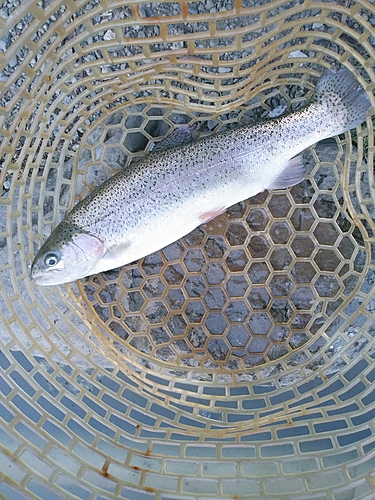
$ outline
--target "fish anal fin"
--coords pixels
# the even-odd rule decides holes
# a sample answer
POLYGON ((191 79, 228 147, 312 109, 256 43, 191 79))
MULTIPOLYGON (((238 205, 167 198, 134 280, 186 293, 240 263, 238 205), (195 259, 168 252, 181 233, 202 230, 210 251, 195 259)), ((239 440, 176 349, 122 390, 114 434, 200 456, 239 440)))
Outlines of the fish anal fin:
POLYGON ((221 206, 209 211, 202 213, 199 217, 201 224, 206 223, 212 220, 220 215, 225 212, 226 208, 225 206, 221 206))
POLYGON ((291 159, 286 163, 284 168, 280 175, 268 186, 268 189, 284 189, 295 185, 301 182, 305 177, 305 170, 302 156, 298 156, 291 159))

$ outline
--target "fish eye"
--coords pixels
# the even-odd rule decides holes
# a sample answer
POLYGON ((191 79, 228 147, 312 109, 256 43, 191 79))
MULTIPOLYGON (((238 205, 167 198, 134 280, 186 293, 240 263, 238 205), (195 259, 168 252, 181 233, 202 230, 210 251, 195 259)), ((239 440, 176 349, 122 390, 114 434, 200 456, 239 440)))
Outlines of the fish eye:
POLYGON ((60 260, 60 254, 56 252, 49 252, 45 255, 44 260, 44 262, 47 266, 52 267, 53 267, 58 264, 58 263, 60 260))

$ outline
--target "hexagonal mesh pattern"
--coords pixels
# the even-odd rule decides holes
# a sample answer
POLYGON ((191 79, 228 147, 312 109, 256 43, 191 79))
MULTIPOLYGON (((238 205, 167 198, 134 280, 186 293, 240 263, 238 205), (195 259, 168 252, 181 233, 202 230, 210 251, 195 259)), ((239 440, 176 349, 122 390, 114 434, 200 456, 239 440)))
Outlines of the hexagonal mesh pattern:
MULTIPOLYGON (((345 212, 340 176, 344 170, 343 145, 338 141, 327 141, 306 153, 307 180, 289 190, 261 194, 231 208, 226 214, 199 228, 181 240, 134 265, 85 280, 80 289, 84 298, 105 329, 138 356, 146 355, 156 362, 160 360, 180 371, 183 367, 223 373, 238 372, 289 356, 284 368, 310 360, 311 354, 322 348, 341 326, 335 314, 333 326, 330 319, 340 304, 350 304, 356 284, 365 278, 365 245, 361 230, 345 212)), ((176 112, 158 110, 150 106, 141 106, 137 114, 133 108, 112 115, 94 128, 82 145, 84 153, 80 162, 83 178, 91 180, 93 185, 107 177, 108 164, 113 165, 112 158, 131 158, 130 148, 149 144, 152 138, 146 131, 160 133, 161 123, 166 133, 175 124, 168 117, 176 112), (98 151, 104 160, 102 165, 98 165, 98 151)), ((254 115, 265 115, 268 93, 257 95, 258 107, 251 109, 254 115)), ((197 117, 182 115, 181 119, 196 126, 197 117)), ((228 124, 218 117, 218 129, 228 124)), ((314 370, 326 363, 322 359, 318 365, 314 360, 314 370)), ((280 93, 287 93, 282 87, 280 93)))
POLYGON ((324 68, 344 65, 354 72, 374 103, 375 30, 370 2, 260 2, 230 0, 193 2, 77 2, 19 0, 4 4, 1 13, 1 100, 2 196, 0 200, 0 296, 0 392, 0 496, 11 498, 170 500, 237 498, 342 500, 372 498, 375 442, 372 423, 375 412, 372 360, 375 356, 374 285, 374 139, 372 118, 356 130, 310 148, 304 153, 306 180, 290 189, 267 192, 233 206, 224 214, 162 250, 127 266, 62 287, 39 288, 30 284, 28 267, 43 240, 74 204, 120 168, 141 157, 167 136, 171 144, 193 130, 196 137, 300 108, 308 101, 324 68))

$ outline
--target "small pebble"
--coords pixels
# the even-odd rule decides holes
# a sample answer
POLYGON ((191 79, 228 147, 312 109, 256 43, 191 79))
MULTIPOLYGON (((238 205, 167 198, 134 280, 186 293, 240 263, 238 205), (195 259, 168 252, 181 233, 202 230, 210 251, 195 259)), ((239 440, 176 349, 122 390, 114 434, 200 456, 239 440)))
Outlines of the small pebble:
POLYGON ((105 33, 103 38, 108 41, 111 40, 115 39, 116 37, 116 35, 114 31, 112 30, 107 30, 105 33))

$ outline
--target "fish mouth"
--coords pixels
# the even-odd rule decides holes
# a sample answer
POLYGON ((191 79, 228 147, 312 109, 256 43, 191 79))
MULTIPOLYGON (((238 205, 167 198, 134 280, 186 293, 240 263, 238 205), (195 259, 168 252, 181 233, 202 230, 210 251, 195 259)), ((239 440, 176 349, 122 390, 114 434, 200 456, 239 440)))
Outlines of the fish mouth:
POLYGON ((58 276, 38 275, 33 274, 35 275, 31 275, 31 281, 37 285, 42 286, 49 286, 61 284, 61 280, 58 279, 58 276))

